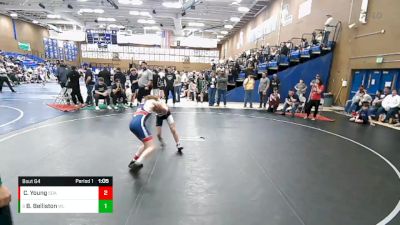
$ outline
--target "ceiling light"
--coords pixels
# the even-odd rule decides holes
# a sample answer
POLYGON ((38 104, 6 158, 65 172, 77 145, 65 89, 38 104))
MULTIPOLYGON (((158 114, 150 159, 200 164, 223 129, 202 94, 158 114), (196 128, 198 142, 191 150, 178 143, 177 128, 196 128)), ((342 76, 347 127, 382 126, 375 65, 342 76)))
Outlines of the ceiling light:
POLYGON ((148 12, 132 11, 129 11, 129 13, 130 15, 139 16, 139 15, 142 16, 152 17, 152 15, 148 12))
POLYGON ((163 2, 162 5, 167 8, 182 8, 182 6, 181 2, 177 1, 179 2, 163 2))
POLYGON ((58 19, 62 17, 59 15, 49 14, 48 13, 47 18, 54 19, 58 19))
POLYGON ((240 18, 238 17, 232 17, 231 16, 230 21, 235 22, 239 22, 240 20, 240 18))
POLYGON ((232 29, 233 27, 233 25, 228 25, 230 24, 226 25, 223 27, 227 29, 232 29))
POLYGON ((153 20, 140 19, 139 18, 137 22, 139 23, 146 24, 155 24, 155 21, 153 20))
POLYGON ((94 9, 93 12, 96 13, 100 14, 104 13, 104 10, 102 9, 94 9))
POLYGON ((18 14, 16 13, 11 13, 10 16, 14 18, 18 17, 18 14))
POLYGON ((222 35, 217 35, 217 39, 221 39, 225 37, 222 35))
POLYGON ((148 26, 143 28, 146 30, 157 30, 161 29, 157 26, 148 26))
POLYGON ((79 2, 85 2, 89 0, 87 0, 76 0, 79 2))
POLYGON ((108 18, 101 17, 97 18, 97 21, 104 22, 114 22, 117 20, 114 18, 108 18))
POLYGON ((136 16, 140 14, 140 12, 138 11, 129 11, 130 16, 131 15, 135 15, 136 16))
POLYGON ((104 13, 104 10, 102 9, 80 9, 78 12, 78 14, 87 13, 96 13, 100 14, 104 13))
POLYGON ((161 35, 163 33, 161 31, 157 31, 156 33, 157 35, 161 35))
POLYGON ((111 24, 107 26, 109 27, 107 28, 112 29, 113 28, 124 29, 125 27, 121 25, 111 24))
POLYGON ((122 4, 126 4, 137 5, 141 5, 144 3, 140 0, 119 0, 118 2, 122 4))
POLYGON ((240 12, 244 12, 244 13, 249 11, 250 9, 247 7, 238 7, 238 11, 240 12))
POLYGON ((38 21, 37 20, 33 20, 32 23, 37 24, 38 24, 38 21))
POLYGON ((224 35, 228 34, 228 31, 221 31, 220 33, 224 35))
POLYGON ((189 22, 188 25, 192 27, 203 27, 204 25, 204 23, 193 22, 189 22))

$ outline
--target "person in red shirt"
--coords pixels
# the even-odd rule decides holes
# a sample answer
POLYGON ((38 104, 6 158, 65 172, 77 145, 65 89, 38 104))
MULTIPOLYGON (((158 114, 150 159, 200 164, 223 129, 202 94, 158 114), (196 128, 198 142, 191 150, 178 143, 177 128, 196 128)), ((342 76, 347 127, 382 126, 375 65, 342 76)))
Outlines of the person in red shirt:
POLYGON ((320 103, 321 98, 324 91, 324 86, 322 83, 322 82, 321 78, 317 77, 315 81, 311 88, 310 98, 306 105, 305 111, 307 115, 303 118, 306 119, 309 117, 312 107, 314 106, 315 108, 312 120, 315 120, 318 113, 318 111, 320 103))

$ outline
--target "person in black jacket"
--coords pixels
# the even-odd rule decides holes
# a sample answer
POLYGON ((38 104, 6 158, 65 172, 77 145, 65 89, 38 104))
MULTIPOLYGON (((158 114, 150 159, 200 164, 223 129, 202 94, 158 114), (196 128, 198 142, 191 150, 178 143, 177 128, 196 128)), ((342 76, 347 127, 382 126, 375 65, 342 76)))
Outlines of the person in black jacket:
POLYGON ((68 87, 72 89, 71 96, 72 100, 75 105, 78 103, 77 100, 83 105, 84 102, 81 94, 79 81, 80 77, 80 75, 75 66, 72 66, 70 71, 67 76, 69 81, 68 83, 68 87))
POLYGON ((166 73, 164 78, 165 82, 165 99, 166 103, 168 103, 168 99, 169 93, 171 93, 173 98, 173 104, 175 104, 176 100, 174 90, 174 84, 176 77, 172 70, 173 69, 168 68, 168 70, 166 70, 166 73))
POLYGON ((99 72, 98 77, 102 77, 103 78, 106 85, 110 90, 111 88, 111 73, 106 69, 108 68, 103 68, 103 70, 99 72))
POLYGON ((86 103, 88 105, 92 105, 93 103, 93 91, 95 83, 94 81, 94 77, 92 72, 91 69, 86 66, 85 67, 85 82, 87 90, 87 94, 86 103))
POLYGON ((0 178, 0 224, 3 225, 12 225, 12 221, 11 214, 9 206, 9 204, 11 201, 11 194, 7 187, 2 184, 1 177, 0 178))
POLYGON ((114 76, 114 80, 115 82, 118 78, 119 79, 121 84, 122 84, 122 85, 125 90, 126 76, 126 75, 122 73, 120 68, 118 68, 117 67, 116 72, 114 76))

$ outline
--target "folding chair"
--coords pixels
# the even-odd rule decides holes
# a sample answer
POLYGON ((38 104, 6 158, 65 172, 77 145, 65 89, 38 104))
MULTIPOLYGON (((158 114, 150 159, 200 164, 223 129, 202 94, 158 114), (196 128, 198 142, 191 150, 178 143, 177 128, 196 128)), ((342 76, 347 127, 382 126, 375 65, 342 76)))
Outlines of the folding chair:
POLYGON ((72 89, 64 87, 65 88, 62 88, 55 100, 55 103, 58 104, 69 104, 71 101, 71 97, 72 89))

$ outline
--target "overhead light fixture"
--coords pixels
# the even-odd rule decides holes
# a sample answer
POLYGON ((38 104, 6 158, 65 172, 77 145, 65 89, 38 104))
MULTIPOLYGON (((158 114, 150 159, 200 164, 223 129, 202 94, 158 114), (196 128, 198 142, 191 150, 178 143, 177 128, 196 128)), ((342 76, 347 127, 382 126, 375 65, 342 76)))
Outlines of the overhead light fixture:
POLYGON ((121 25, 111 24, 107 26, 109 27, 107 28, 111 29, 115 28, 120 29, 124 29, 125 27, 121 25))
POLYGON ((142 5, 143 3, 143 1, 139 0, 120 0, 118 1, 120 4, 124 4, 137 5, 142 5))
POLYGON ((102 22, 114 22, 117 20, 114 18, 109 18, 99 17, 98 16, 97 21, 102 22))
POLYGON ((178 2, 163 2, 162 5, 167 8, 182 8, 182 6, 181 2, 177 1, 178 2))
POLYGON ((78 12, 78 14, 87 13, 95 13, 100 14, 104 13, 104 10, 102 9, 80 9, 78 12))
POLYGON ((14 18, 18 17, 18 14, 16 13, 10 13, 10 16, 14 18))
POLYGON ((157 31, 156 33, 157 35, 161 35, 163 33, 161 31, 157 31))
POLYGON ((159 30, 161 29, 157 26, 147 26, 143 28, 146 30, 159 30))
POLYGON ((225 37, 222 35, 217 35, 217 39, 221 39, 225 37))
POLYGON ((139 19, 137 21, 138 23, 147 24, 155 24, 155 21, 153 20, 139 19))
POLYGON ((33 20, 32 23, 37 24, 38 24, 38 21, 37 20, 33 20))
POLYGON ((241 12, 245 13, 246 11, 247 13, 250 9, 247 7, 238 7, 238 11, 241 12))
POLYGON ((76 0, 79 2, 87 2, 89 0, 76 0))
POLYGON ((139 15, 142 16, 152 17, 152 15, 148 12, 132 11, 129 11, 129 13, 130 15, 139 16, 139 15))
POLYGON ((48 13, 47 18, 54 19, 59 19, 62 17, 60 15, 50 14, 49 15, 48 13))
POLYGON ((232 29, 233 27, 233 25, 232 25, 226 24, 228 25, 224 25, 224 28, 228 29, 232 29))
POLYGON ((235 22, 239 22, 240 20, 240 18, 238 17, 232 17, 231 16, 230 21, 235 22))
POLYGON ((203 23, 193 22, 189 22, 188 25, 192 27, 203 27, 206 25, 203 23))
POLYGON ((221 31, 220 33, 224 35, 227 35, 228 33, 228 31, 221 31))
POLYGON ((45 9, 45 6, 41 3, 37 4, 42 8, 45 9))

